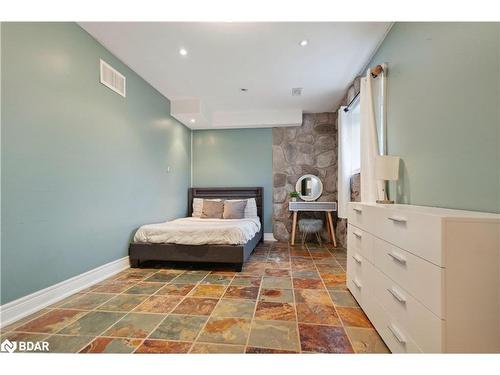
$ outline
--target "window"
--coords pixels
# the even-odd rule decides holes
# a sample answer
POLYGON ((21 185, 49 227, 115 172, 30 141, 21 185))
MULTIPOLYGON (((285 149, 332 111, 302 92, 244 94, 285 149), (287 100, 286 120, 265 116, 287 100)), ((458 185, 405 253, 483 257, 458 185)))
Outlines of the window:
POLYGON ((348 116, 348 120, 350 131, 350 144, 351 164, 351 168, 350 175, 360 173, 360 108, 360 100, 358 99, 353 103, 349 109, 348 116))
POLYGON ((360 127, 361 116, 360 105, 360 100, 358 99, 350 105, 349 109, 346 113, 343 106, 339 112, 339 136, 338 149, 339 153, 338 158, 338 216, 342 218, 347 218, 347 204, 351 199, 350 184, 352 175, 360 173, 361 150, 360 127))

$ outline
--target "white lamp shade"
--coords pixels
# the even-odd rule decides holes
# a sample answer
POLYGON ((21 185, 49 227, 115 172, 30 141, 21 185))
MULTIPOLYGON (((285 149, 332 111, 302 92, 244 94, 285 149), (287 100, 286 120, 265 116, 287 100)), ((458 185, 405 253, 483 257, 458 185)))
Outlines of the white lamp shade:
POLYGON ((396 156, 378 155, 375 161, 375 175, 376 179, 381 180, 389 180, 393 181, 398 180, 399 170, 399 165, 400 157, 396 156))

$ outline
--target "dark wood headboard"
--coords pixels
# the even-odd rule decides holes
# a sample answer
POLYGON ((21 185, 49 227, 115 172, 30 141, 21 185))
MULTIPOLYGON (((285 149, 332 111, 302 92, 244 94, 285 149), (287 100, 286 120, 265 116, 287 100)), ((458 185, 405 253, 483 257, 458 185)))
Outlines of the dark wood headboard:
POLYGON ((263 212, 263 187, 214 187, 210 188, 188 188, 188 216, 192 216, 192 206, 193 198, 199 198, 212 199, 216 198, 221 199, 240 199, 255 198, 257 207, 257 213, 260 219, 262 228, 264 223, 263 212))

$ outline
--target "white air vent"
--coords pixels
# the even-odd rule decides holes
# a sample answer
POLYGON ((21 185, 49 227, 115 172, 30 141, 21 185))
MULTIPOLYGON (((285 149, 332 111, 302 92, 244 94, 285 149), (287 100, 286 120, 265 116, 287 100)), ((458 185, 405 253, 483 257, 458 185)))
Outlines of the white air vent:
POLYGON ((126 77, 113 68, 111 66, 101 59, 100 62, 100 82, 112 90, 124 97, 126 97, 126 77))
POLYGON ((302 88, 292 88, 292 96, 301 96, 302 94, 302 88))

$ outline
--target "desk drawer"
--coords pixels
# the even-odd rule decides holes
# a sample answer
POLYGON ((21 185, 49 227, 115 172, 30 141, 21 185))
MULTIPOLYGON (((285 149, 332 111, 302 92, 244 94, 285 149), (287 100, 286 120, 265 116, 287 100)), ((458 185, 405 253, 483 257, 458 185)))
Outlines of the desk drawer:
POLYGON ((439 266, 444 267, 442 254, 441 231, 441 218, 436 216, 415 212, 402 212, 400 210, 383 207, 371 207, 376 213, 376 222, 373 233, 378 237, 383 239, 391 243, 439 266))
POLYGON ((375 268, 371 274, 370 287, 372 294, 380 304, 388 315, 393 324, 401 331, 405 331, 423 352, 430 353, 442 352, 442 337, 443 321, 410 295, 406 290, 375 268))
POLYGON ((373 257, 372 252, 374 236, 369 233, 350 224, 348 225, 347 242, 348 248, 352 249, 352 251, 355 251, 371 262, 373 262, 373 257))
POLYGON ((390 278, 409 292, 415 299, 419 301, 440 318, 444 318, 443 303, 443 290, 444 274, 445 270, 406 251, 384 241, 378 238, 373 238, 373 257, 375 266, 390 278))

